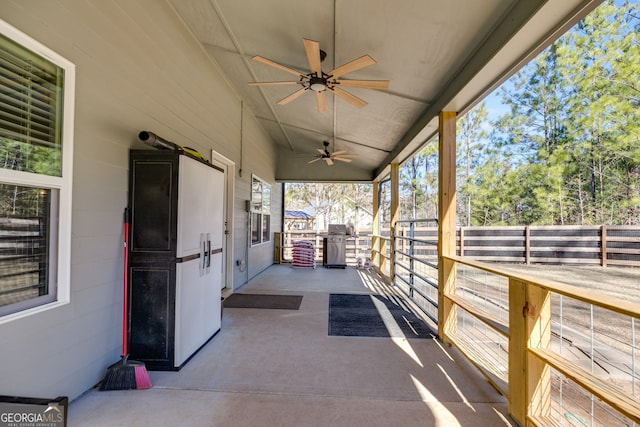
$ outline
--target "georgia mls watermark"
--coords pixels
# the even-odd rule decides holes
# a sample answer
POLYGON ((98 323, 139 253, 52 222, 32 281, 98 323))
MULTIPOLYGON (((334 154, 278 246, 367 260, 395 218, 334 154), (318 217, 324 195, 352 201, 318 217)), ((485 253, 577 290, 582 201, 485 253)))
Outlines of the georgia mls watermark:
POLYGON ((65 427, 64 416, 65 407, 54 402, 44 405, 23 404, 0 402, 0 427, 65 427))

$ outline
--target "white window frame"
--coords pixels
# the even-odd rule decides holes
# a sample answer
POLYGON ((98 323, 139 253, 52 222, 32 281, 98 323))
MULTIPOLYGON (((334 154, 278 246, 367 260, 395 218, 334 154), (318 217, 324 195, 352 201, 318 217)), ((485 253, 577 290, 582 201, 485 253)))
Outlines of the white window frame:
POLYGON ((53 198, 58 203, 52 203, 50 217, 52 225, 51 229, 50 248, 55 254, 56 264, 50 264, 51 279, 49 285, 49 294, 55 295, 54 301, 19 311, 0 317, 0 325, 21 318, 62 306, 70 302, 70 273, 71 239, 72 191, 73 153, 74 106, 75 92, 75 65, 71 62, 22 32, 0 19, 0 33, 10 39, 36 54, 45 58, 64 70, 63 91, 62 136, 62 173, 60 177, 0 168, 0 182, 6 184, 45 188, 53 190, 53 198))
POLYGON ((258 215, 258 241, 255 243, 251 237, 251 246, 255 246, 271 242, 271 229, 270 225, 271 219, 271 185, 257 176, 252 174, 251 187, 250 216, 251 220, 250 225, 250 231, 253 232, 254 220, 254 214, 258 215), (253 186, 254 181, 260 181, 262 185, 261 199, 259 205, 253 198, 254 195, 253 186), (263 239, 263 231, 264 215, 268 215, 269 228, 266 239, 263 239), (269 194, 269 203, 265 206, 264 199, 265 201, 265 188, 269 194))

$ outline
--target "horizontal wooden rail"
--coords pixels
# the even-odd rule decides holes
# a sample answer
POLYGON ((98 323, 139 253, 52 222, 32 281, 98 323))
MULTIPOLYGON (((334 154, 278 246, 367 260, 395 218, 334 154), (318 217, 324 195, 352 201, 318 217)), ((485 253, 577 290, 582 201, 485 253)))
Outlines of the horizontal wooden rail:
POLYGON ((614 385, 599 378, 578 365, 554 352, 547 349, 530 348, 529 351, 537 357, 557 370, 563 373, 567 377, 607 403, 614 408, 635 422, 640 424, 640 403, 636 400, 629 396, 622 390, 614 385))
POLYGON ((551 280, 516 272, 507 271, 499 266, 469 259, 457 256, 442 257, 466 265, 501 276, 516 279, 531 285, 581 301, 586 303, 595 305, 615 312, 621 314, 633 317, 640 318, 640 304, 595 292, 571 285, 566 284, 551 280))
MULTIPOLYGON (((455 345, 458 350, 482 373, 490 384, 500 393, 505 396, 508 396, 508 384, 498 372, 494 372, 490 367, 492 362, 487 357, 483 350, 456 340, 455 345)), ((451 337, 455 339, 455 335, 451 337)))
POLYGON ((468 302, 463 298, 456 295, 445 295, 445 298, 451 301, 483 322, 502 335, 508 338, 509 336, 509 329, 508 325, 499 319, 474 305, 474 304, 468 302))
MULTIPOLYGON (((640 423, 640 401, 622 388, 593 374, 576 363, 553 351, 550 346, 551 322, 550 302, 546 295, 557 294, 616 313, 634 318, 640 318, 640 304, 555 281, 507 270, 498 265, 486 263, 459 256, 442 256, 443 261, 467 266, 509 279, 509 298, 510 326, 504 322, 456 294, 454 286, 452 291, 444 294, 444 298, 472 315, 493 329, 509 339, 509 375, 513 382, 508 386, 509 400, 525 398, 527 410, 525 417, 537 425, 555 424, 553 420, 548 419, 551 398, 549 370, 540 366, 552 367, 579 386, 634 422, 640 423), (513 342, 522 343, 512 349, 513 342), (535 383, 539 385, 534 389, 530 385, 535 383), (522 335, 527 329, 530 336, 522 335), (527 353, 535 357, 528 359, 527 353), (530 362, 525 363, 521 355, 530 362), (534 302, 530 303, 530 296, 534 302)), ((478 358, 471 363, 482 367, 481 371, 487 376, 487 355, 477 348, 473 348, 458 337, 455 331, 455 319, 448 319, 453 325, 445 325, 442 329, 453 331, 447 336, 467 357, 478 358)), ((494 379, 489 377, 489 381, 495 384, 494 379)))

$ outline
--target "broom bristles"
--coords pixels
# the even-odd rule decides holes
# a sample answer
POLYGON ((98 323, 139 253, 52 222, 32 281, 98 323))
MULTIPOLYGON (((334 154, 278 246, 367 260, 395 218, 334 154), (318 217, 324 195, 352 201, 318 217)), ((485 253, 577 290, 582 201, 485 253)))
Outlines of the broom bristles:
POLYGON ((135 378, 137 389, 148 389, 152 387, 152 384, 148 374, 145 365, 135 366, 135 378))
POLYGON ((100 391, 117 390, 147 389, 152 387, 152 385, 145 366, 143 362, 128 360, 128 355, 124 355, 120 361, 110 366, 100 387, 100 391))

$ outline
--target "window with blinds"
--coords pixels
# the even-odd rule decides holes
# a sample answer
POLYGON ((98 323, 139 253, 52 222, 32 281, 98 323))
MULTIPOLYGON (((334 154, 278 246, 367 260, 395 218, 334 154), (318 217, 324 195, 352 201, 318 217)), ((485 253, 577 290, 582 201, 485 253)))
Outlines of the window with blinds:
POLYGON ((270 185, 265 182, 256 176, 252 176, 251 216, 251 239, 252 245, 270 241, 270 218, 271 196, 270 185))
POLYGON ((60 67, 26 49, 4 36, 0 36, 0 138, 2 138, 2 168, 57 176, 61 176, 61 156, 62 146, 61 142, 62 84, 65 71, 60 67))
POLYGON ((73 122, 64 113, 74 109, 65 109, 65 98, 71 106, 73 92, 65 92, 65 84, 75 81, 73 65, 37 42, 0 20, 0 322, 19 317, 40 308, 68 302, 68 272, 69 268, 71 171, 69 160, 63 162, 63 147, 71 152, 71 133, 65 133, 64 128, 73 122), (65 74, 69 69, 72 77, 70 81, 65 74))

